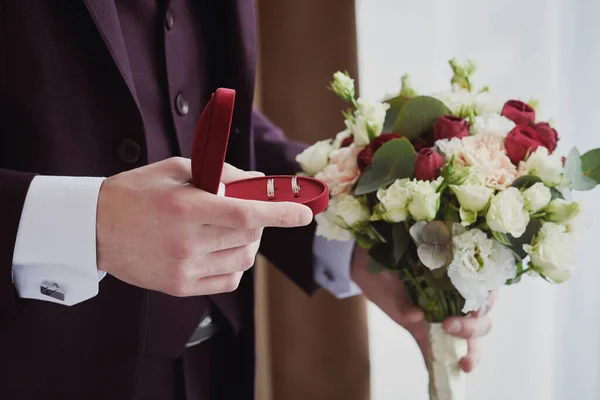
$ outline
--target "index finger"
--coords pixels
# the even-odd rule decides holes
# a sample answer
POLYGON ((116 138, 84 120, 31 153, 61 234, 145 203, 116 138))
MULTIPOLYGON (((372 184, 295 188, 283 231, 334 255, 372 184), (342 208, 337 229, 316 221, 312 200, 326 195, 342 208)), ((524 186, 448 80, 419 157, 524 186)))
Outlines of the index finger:
POLYGON ((211 201, 210 212, 207 213, 207 223, 237 229, 254 229, 266 227, 297 227, 309 225, 313 218, 312 211, 307 207, 303 205, 291 202, 271 202, 211 196, 211 201))

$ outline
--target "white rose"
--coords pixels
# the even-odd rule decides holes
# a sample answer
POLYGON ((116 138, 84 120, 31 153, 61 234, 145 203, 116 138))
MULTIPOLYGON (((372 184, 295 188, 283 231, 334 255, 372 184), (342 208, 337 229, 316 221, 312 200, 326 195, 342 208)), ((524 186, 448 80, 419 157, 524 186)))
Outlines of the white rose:
POLYGON ((463 225, 467 226, 475 222, 477 218, 477 213, 482 212, 489 202, 490 198, 494 194, 494 190, 483 185, 469 184, 462 185, 450 185, 450 187, 457 197, 460 205, 460 214, 463 225))
POLYGON ((552 195, 550 189, 540 182, 538 182, 522 192, 525 202, 525 208, 531 213, 535 213, 543 209, 550 203, 552 195))
POLYGON ((525 208, 525 201, 519 190, 513 187, 510 187, 496 194, 493 198, 486 216, 486 222, 491 230, 501 233, 508 233, 517 238, 522 236, 526 229, 530 219, 529 214, 525 208))
POLYGON ((342 144, 345 139, 352 136, 352 132, 350 132, 347 128, 346 130, 339 132, 336 136, 334 141, 333 142, 332 146, 332 150, 336 150, 340 148, 342 144))
POLYGON ((370 142, 367 122, 364 117, 359 115, 355 119, 354 121, 348 120, 350 119, 345 120, 346 128, 350 131, 354 138, 354 144, 359 147, 367 146, 370 142))
POLYGON ((296 156, 296 160, 307 174, 311 176, 315 175, 326 167, 328 163, 330 153, 332 149, 331 140, 322 140, 324 141, 319 141, 312 145, 296 156))
POLYGON ((504 103, 503 101, 499 99, 494 97, 488 92, 484 92, 476 95, 475 102, 475 110, 477 115, 485 116, 494 114, 498 115, 501 113, 504 103))
POLYGON ((466 313, 477 310, 486 305, 489 292, 503 286, 508 279, 514 278, 516 271, 515 259, 510 251, 496 241, 491 239, 482 230, 474 229, 464 231, 456 229, 453 238, 453 259, 448 268, 448 276, 453 284, 466 301, 462 311, 466 313))
POLYGON ((558 283, 566 281, 570 278, 573 267, 573 263, 574 255, 571 236, 564 225, 555 224, 550 222, 545 222, 542 226, 540 230, 534 239, 532 245, 524 245, 523 248, 530 256, 530 268, 537 272, 558 283))
POLYGON ((476 222, 478 214, 477 212, 468 210, 462 207, 460 207, 459 212, 459 216, 461 220, 461 225, 467 227, 472 224, 476 222))
POLYGON ((521 175, 525 174, 537 176, 548 186, 552 187, 561 185, 564 180, 563 174, 564 172, 561 156, 557 153, 549 154, 548 149, 540 145, 527 159, 526 161, 522 161, 519 166, 519 174, 521 175))
POLYGON ((355 91, 354 80, 346 73, 345 73, 339 71, 334 74, 333 78, 333 82, 331 84, 332 89, 338 96, 347 101, 352 101, 355 95, 355 91))
POLYGON ((483 116, 476 116, 474 122, 472 129, 472 135, 489 134, 498 135, 505 138, 511 130, 516 126, 514 122, 503 116, 494 114, 483 116))
POLYGON ((430 221, 434 219, 439 209, 440 201, 440 195, 437 191, 442 181, 440 176, 436 181, 421 181, 417 180, 411 181, 411 186, 412 196, 407 209, 414 219, 418 221, 430 221))
POLYGON ((375 210, 374 220, 382 219, 388 222, 393 223, 404 221, 408 218, 408 206, 412 193, 409 179, 396 180, 396 181, 386 189, 379 189, 377 193, 377 197, 380 202, 376 207, 375 210))
POLYGON ((382 132, 387 111, 390 107, 390 104, 381 102, 369 102, 361 98, 357 99, 358 111, 358 116, 362 116, 366 122, 367 130, 370 139, 380 135, 382 132))
POLYGON ((453 155, 457 153, 460 148, 462 144, 461 139, 457 138, 450 139, 441 139, 435 142, 435 146, 437 150, 437 152, 441 154, 446 162, 448 162, 451 160, 453 155))
POLYGON ((361 223, 369 221, 370 214, 368 208, 364 206, 361 202, 352 196, 348 195, 342 198, 337 204, 337 215, 347 227, 354 228, 361 223))
POLYGON ((315 216, 316 225, 316 235, 324 237, 329 240, 351 241, 353 238, 351 232, 341 227, 338 223, 337 206, 338 200, 334 198, 330 200, 328 208, 323 212, 315 216))
POLYGON ((568 201, 561 199, 552 200, 546 209, 546 220, 556 223, 561 224, 565 224, 569 222, 574 218, 580 214, 581 210, 580 202, 574 201, 568 201))
POLYGON ((482 211, 487 205, 491 196, 492 196, 495 190, 486 186, 485 176, 475 168, 470 168, 468 171, 468 175, 462 184, 458 185, 454 184, 450 185, 450 187, 456 195, 461 207, 467 210, 478 212, 482 211))
POLYGON ((469 114, 469 112, 475 108, 475 95, 466 89, 462 88, 458 85, 454 84, 451 91, 446 91, 431 95, 445 104, 451 111, 453 115, 460 116, 465 116, 469 114))
POLYGON ((485 176, 476 169, 466 167, 458 170, 462 170, 468 173, 462 184, 454 184, 448 185, 455 194, 461 206, 459 212, 463 225, 467 226, 475 222, 477 218, 477 214, 482 211, 488 204, 491 197, 494 193, 494 189, 485 186, 485 176))

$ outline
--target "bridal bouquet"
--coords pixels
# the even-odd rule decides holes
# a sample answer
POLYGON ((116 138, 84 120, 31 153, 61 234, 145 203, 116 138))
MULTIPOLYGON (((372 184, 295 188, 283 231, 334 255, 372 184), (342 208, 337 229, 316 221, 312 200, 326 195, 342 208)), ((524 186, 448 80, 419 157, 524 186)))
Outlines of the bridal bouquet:
POLYGON ((565 282, 571 275, 574 263, 572 237, 581 206, 570 198, 571 190, 590 190, 600 182, 600 148, 581 154, 574 148, 566 158, 555 152, 560 137, 551 123, 537 120, 534 101, 527 103, 517 100, 499 101, 486 88, 474 89, 471 80, 475 67, 471 62, 461 65, 454 60, 449 62, 453 72, 450 90, 430 95, 418 95, 404 76, 400 94, 383 102, 371 102, 355 97, 354 81, 346 73, 334 73, 331 89, 350 106, 343 113, 346 129, 332 139, 318 142, 297 156, 297 160, 306 173, 329 184, 331 196, 329 208, 316 217, 318 235, 337 240, 355 240, 357 244, 369 248, 370 271, 375 273, 386 269, 396 271, 412 301, 424 311, 429 325, 430 359, 427 363, 430 379, 431 399, 452 400, 464 398, 464 381, 457 362, 467 353, 466 343, 443 333, 440 323, 449 316, 465 315, 486 305, 489 292, 507 284, 515 284, 524 273, 555 283, 565 282))

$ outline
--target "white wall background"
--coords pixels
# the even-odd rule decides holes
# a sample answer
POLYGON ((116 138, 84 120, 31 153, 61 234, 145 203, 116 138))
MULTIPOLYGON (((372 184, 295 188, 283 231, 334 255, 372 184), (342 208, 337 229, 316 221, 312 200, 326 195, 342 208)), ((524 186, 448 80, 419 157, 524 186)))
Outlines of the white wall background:
MULTIPOLYGON (((452 57, 475 60, 479 67, 475 84, 488 85, 500 96, 527 100, 532 96, 542 100, 542 115, 555 120, 561 139, 560 151, 566 153, 576 142, 581 151, 600 146, 600 28, 600 3, 595 0, 357 0, 361 95, 377 100, 399 89, 401 74, 410 73, 416 87, 422 93, 445 89, 451 75, 447 62, 452 57)), ((518 286, 504 288, 492 315, 495 322, 493 331, 484 342, 484 358, 476 371, 469 376, 469 400, 599 400, 600 395, 600 260, 597 249, 600 245, 600 226, 593 223, 585 238, 579 244, 580 268, 571 282, 558 286, 538 280, 526 279, 518 286)), ((373 400, 427 400, 427 375, 419 352, 409 335, 394 324, 374 306, 369 307, 372 361, 373 400)), ((580 196, 591 221, 600 221, 600 213, 592 208, 600 203, 600 190, 580 196)))

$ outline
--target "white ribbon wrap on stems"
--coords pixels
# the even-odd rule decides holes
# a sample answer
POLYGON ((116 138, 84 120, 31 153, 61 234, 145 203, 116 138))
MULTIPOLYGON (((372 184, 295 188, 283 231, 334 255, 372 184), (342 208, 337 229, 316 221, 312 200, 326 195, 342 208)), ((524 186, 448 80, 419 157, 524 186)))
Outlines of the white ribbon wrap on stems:
POLYGON ((429 359, 427 363, 427 367, 429 375, 429 386, 430 400, 466 400, 465 373, 460 369, 459 362, 467 354, 468 349, 466 340, 457 338, 446 333, 443 329, 441 323, 429 323, 427 329, 429 348, 429 359))

